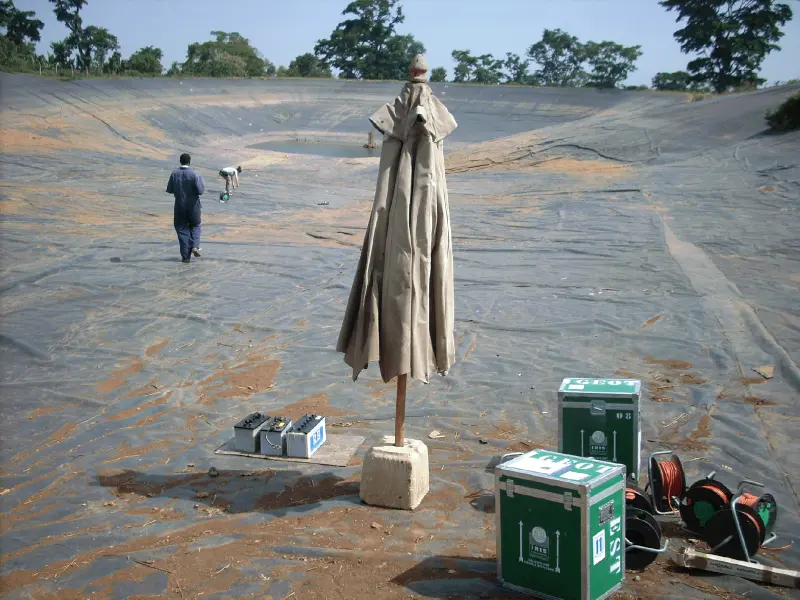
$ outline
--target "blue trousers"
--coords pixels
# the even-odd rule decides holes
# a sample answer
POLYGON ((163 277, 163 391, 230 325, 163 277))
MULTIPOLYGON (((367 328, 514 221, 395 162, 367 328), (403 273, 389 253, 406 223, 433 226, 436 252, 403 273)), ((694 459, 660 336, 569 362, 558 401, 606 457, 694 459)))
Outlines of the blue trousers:
POLYGON ((182 259, 190 259, 192 248, 200 248, 201 222, 201 217, 199 208, 189 211, 180 211, 176 210, 174 214, 174 225, 177 235, 182 259))

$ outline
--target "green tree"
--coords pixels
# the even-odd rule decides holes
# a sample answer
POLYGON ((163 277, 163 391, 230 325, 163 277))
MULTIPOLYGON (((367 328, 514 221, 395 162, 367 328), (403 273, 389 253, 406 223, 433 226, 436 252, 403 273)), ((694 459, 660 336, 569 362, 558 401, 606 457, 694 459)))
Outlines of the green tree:
POLYGON ((163 57, 163 53, 161 49, 152 46, 148 46, 140 49, 133 53, 126 62, 126 69, 132 71, 144 74, 155 75, 160 75, 163 71, 163 66, 161 62, 163 57))
POLYGON ((273 76, 276 71, 274 64, 262 57, 258 50, 251 46, 249 40, 236 32, 230 33, 219 31, 212 31, 211 35, 215 37, 213 41, 191 43, 187 48, 187 59, 181 67, 181 73, 189 75, 216 77, 250 77, 273 76))
POLYGON ((685 21, 685 27, 675 32, 674 37, 679 42, 684 53, 701 55, 690 62, 687 67, 695 83, 706 83, 719 93, 746 85, 754 86, 764 82, 757 74, 768 53, 781 48, 776 44, 784 35, 780 28, 793 18, 793 12, 788 5, 769 0, 661 0, 660 4, 668 10, 678 12, 677 22, 685 21))
POLYGON ((68 42, 61 40, 63 41, 56 41, 51 43, 51 52, 52 50, 51 62, 56 65, 66 68, 74 67, 74 62, 72 58, 73 50, 67 43, 68 42))
POLYGON ((167 76, 177 76, 181 74, 181 64, 177 61, 173 61, 170 67, 167 72, 167 76))
POLYGON ((692 83, 692 77, 687 71, 677 71, 675 72, 660 72, 655 75, 652 80, 652 87, 657 90, 664 91, 688 91, 692 83))
MULTIPOLYGON (((80 11, 88 4, 88 0, 49 0, 54 6, 54 12, 58 21, 63 23, 71 33, 62 41, 51 44, 55 63, 65 65, 73 65, 82 70, 91 70, 105 72, 111 69, 107 63, 106 59, 110 54, 119 50, 119 43, 117 37, 109 32, 106 28, 94 26, 83 27, 83 20, 80 11)), ((119 69, 119 60, 115 68, 119 69)))
POLYGON ((49 0, 54 6, 54 12, 58 21, 62 23, 68 28, 71 33, 76 33, 82 31, 82 18, 80 14, 81 9, 88 3, 88 0, 49 0))
POLYGON ((591 69, 586 86, 602 88, 614 88, 626 80, 629 74, 636 70, 635 63, 642 54, 641 46, 626 47, 615 42, 605 41, 599 43, 590 41, 583 48, 583 59, 591 69))
POLYGON ((5 36, 0 36, 0 65, 5 69, 11 71, 30 71, 33 67, 33 63, 35 60, 35 50, 33 44, 28 43, 20 45, 16 44, 5 36))
POLYGON ((585 53, 584 45, 579 42, 578 38, 558 29, 553 30, 545 29, 541 40, 533 45, 528 49, 527 54, 539 67, 534 73, 535 78, 544 86, 578 86, 583 84, 586 79, 586 74, 582 68, 585 53))
POLYGON ((406 79, 410 62, 414 55, 425 51, 424 46, 410 35, 399 36, 395 32, 396 26, 404 21, 404 16, 397 0, 354 0, 347 5, 342 14, 353 17, 338 24, 329 38, 319 40, 313 49, 316 56, 339 71, 342 78, 353 79, 357 78, 372 79, 406 79))
POLYGON ((281 67, 278 72, 278 76, 293 77, 318 77, 316 78, 332 77, 331 68, 312 53, 307 53, 298 56, 290 62, 289 67, 281 67))
POLYGON ((264 58, 259 51, 251 46, 249 40, 240 35, 238 32, 228 33, 220 31, 212 31, 211 35, 215 36, 217 47, 225 53, 241 58, 246 64, 247 75, 259 77, 264 75, 271 76, 275 75, 276 70, 272 62, 264 58))
POLYGON ((40 32, 44 27, 44 23, 40 20, 35 18, 35 11, 21 11, 16 8, 12 0, 2 0, 0 3, 0 27, 5 29, 5 36, 9 41, 18 46, 31 42, 38 42, 41 38, 40 32))
POLYGON ((86 42, 82 19, 80 12, 89 0, 49 0, 54 6, 54 12, 58 21, 64 24, 70 33, 62 42, 61 50, 66 50, 70 56, 77 51, 77 59, 73 64, 81 70, 88 68, 91 63, 91 49, 86 42))
POLYGON ((409 67, 415 55, 425 53, 425 46, 411 35, 394 35, 387 40, 385 52, 379 54, 379 61, 375 68, 365 70, 364 77, 368 79, 379 79, 406 80, 409 75, 409 67))
POLYGON ((89 26, 82 33, 78 47, 80 55, 89 57, 88 64, 91 70, 102 72, 106 70, 106 57, 111 53, 119 50, 119 45, 117 37, 112 34, 105 28, 93 26, 89 26))
POLYGON ((430 74, 430 78, 429 78, 431 82, 446 82, 447 78, 447 72, 446 68, 442 67, 436 67, 431 70, 430 74))
POLYGON ((36 19, 34 11, 19 11, 11 0, 0 0, 0 27, 6 31, 0 38, 0 64, 6 69, 12 71, 33 71, 37 68, 36 64, 42 62, 36 55, 34 42, 39 41, 41 37, 40 33, 44 26, 40 20, 36 19))
POLYGON ((492 54, 487 54, 479 56, 472 56, 469 50, 454 50, 451 54, 452 58, 456 61, 456 66, 454 70, 454 82, 469 82, 493 85, 498 84, 503 76, 502 70, 504 65, 504 61, 495 59, 492 54))
POLYGON ((104 67, 104 72, 110 74, 117 74, 122 72, 127 68, 126 63, 123 59, 120 51, 116 49, 106 63, 104 67))
POLYGON ((498 84, 503 76, 502 70, 504 66, 504 60, 495 59, 492 54, 486 54, 478 57, 478 63, 473 73, 473 77, 472 81, 476 83, 494 85, 498 84))
POLYGON ((10 21, 13 15, 17 10, 14 5, 12 0, 0 0, 0 27, 7 28, 10 21))
POLYGON ((187 60, 181 65, 181 74, 211 77, 244 77, 248 76, 247 63, 243 59, 218 49, 212 42, 190 44, 187 50, 187 60))
POLYGON ((510 52, 506 54, 505 67, 507 71, 505 75, 505 79, 507 83, 525 84, 530 82, 530 78, 528 71, 530 61, 526 59, 522 59, 519 55, 510 52))
POLYGON ((478 61, 477 57, 472 56, 469 50, 453 50, 451 55, 456 64, 454 71, 454 82, 468 82, 472 80, 474 69, 477 67, 478 61))

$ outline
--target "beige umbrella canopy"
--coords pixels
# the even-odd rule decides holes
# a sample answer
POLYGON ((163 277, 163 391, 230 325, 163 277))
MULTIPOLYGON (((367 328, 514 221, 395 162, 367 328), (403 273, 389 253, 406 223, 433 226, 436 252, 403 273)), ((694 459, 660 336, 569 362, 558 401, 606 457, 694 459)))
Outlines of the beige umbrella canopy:
POLYGON ((398 388, 405 388, 405 375, 426 382, 432 373, 446 374, 455 359, 453 331, 454 317, 452 243, 442 141, 458 126, 447 109, 433 94, 427 82, 427 64, 423 56, 416 56, 411 65, 411 78, 397 98, 377 111, 370 119, 372 125, 384 134, 378 178, 372 211, 336 349, 345 354, 345 361, 353 370, 353 379, 374 360, 379 362, 382 378, 386 382, 399 375, 398 388))

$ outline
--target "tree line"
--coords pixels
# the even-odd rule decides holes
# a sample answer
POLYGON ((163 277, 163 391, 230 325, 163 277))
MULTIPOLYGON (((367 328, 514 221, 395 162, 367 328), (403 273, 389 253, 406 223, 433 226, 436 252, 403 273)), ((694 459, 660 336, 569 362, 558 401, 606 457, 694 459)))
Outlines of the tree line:
MULTIPOLYGON (((63 40, 52 42, 46 55, 36 55, 35 43, 40 41, 44 23, 36 17, 35 12, 18 10, 12 0, 0 0, 0 27, 6 30, 0 40, 0 67, 11 71, 30 72, 41 71, 95 75, 134 75, 157 76, 164 74, 163 51, 151 45, 137 50, 127 58, 122 58, 118 38, 105 28, 92 25, 85 26, 81 10, 88 4, 88 0, 50 0, 57 20, 65 25, 69 32, 63 40)), ((212 40, 188 45, 186 62, 173 64, 165 74, 223 77, 271 76, 277 74, 274 65, 266 59, 241 34, 211 31, 212 40)))
POLYGON ((92 74, 111 74, 125 72, 147 75, 161 74, 163 70, 161 63, 164 54, 160 49, 150 46, 137 50, 127 59, 122 59, 118 38, 105 28, 92 25, 85 26, 81 12, 88 2, 84 0, 50 0, 57 20, 65 25, 69 32, 65 39, 51 43, 48 55, 36 55, 35 43, 40 41, 44 23, 36 18, 35 11, 24 11, 17 9, 12 0, 0 0, 0 27, 6 30, 0 41, 0 67, 9 70, 25 72, 58 70, 92 74))
MULTIPOLYGON (((399 0, 353 0, 344 8, 344 17, 328 38, 319 40, 311 51, 293 59, 288 66, 277 67, 252 46, 248 39, 235 32, 211 31, 211 40, 189 44, 185 62, 174 62, 166 71, 166 75, 221 77, 332 77, 335 69, 343 79, 405 80, 412 56, 425 52, 425 45, 411 34, 399 35, 395 29, 406 20, 399 0)), ((683 26, 673 34, 683 53, 693 56, 683 71, 657 73, 650 84, 657 90, 721 92, 764 84, 758 70, 769 53, 780 50, 781 28, 794 17, 790 6, 775 0, 659 0, 660 6, 677 14, 676 22, 683 26)), ((641 45, 627 46, 611 41, 583 41, 559 29, 545 29, 540 39, 529 46, 523 56, 508 51, 504 57, 473 53, 468 49, 453 50, 453 82, 466 83, 569 87, 619 88, 637 68, 636 63, 642 55, 641 45)), ((154 76, 164 74, 163 50, 149 45, 122 59, 118 39, 105 28, 84 24, 81 12, 89 0, 50 0, 56 17, 70 32, 64 40, 53 42, 47 55, 36 55, 34 43, 40 41, 44 23, 31 11, 19 11, 11 0, 0 0, 0 27, 6 30, 0 41, 0 67, 12 70, 65 69, 92 74, 125 74, 154 76)), ((430 79, 436 83, 448 80, 448 71, 442 66, 431 69, 430 79)))
MULTIPOLYGON (((626 47, 611 41, 581 43, 577 38, 559 29, 551 30, 545 29, 541 39, 529 47, 525 57, 508 52, 505 59, 496 59, 491 53, 473 57, 469 50, 453 50, 452 57, 456 63, 453 81, 492 84, 504 83, 511 84, 557 87, 583 87, 614 88, 620 86, 636 68, 635 62, 642 55, 641 46, 626 47), (531 71, 531 65, 537 67, 531 71)), ((442 76, 441 70, 435 75, 442 76)))

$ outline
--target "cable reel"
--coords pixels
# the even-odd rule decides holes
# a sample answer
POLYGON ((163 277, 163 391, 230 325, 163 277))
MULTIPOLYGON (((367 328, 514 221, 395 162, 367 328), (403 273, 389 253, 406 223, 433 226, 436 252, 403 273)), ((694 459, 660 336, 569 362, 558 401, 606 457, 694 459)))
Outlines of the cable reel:
POLYGON ((733 499, 730 506, 719 511, 709 520, 705 533, 706 541, 711 548, 712 553, 734 559, 749 561, 755 556, 761 546, 776 538, 772 532, 777 519, 777 503, 771 494, 758 495, 743 493, 733 499))
POLYGON ((656 514, 673 514, 676 510, 686 491, 686 477, 680 458, 671 451, 661 451, 651 454, 648 465, 649 485, 654 509, 656 514), (661 455, 670 455, 670 459, 662 460, 657 459, 661 455))
POLYGON ((650 514, 654 514, 653 506, 651 501, 644 490, 634 482, 634 480, 629 479, 626 485, 625 494, 626 509, 629 508, 634 508, 645 511, 650 514))
POLYGON ((692 532, 703 534, 708 523, 717 513, 730 505, 733 494, 724 484, 714 479, 714 472, 705 478, 694 483, 685 493, 679 505, 680 515, 686 526, 692 532))
POLYGON ((665 552, 667 548, 667 542, 662 547, 662 531, 660 525, 654 516, 655 511, 652 503, 646 492, 631 479, 626 482, 625 495, 625 519, 626 569, 640 570, 645 568, 655 561, 659 554, 665 552))
POLYGON ((666 551, 667 544, 661 545, 662 537, 661 527, 652 514, 644 510, 628 505, 626 509, 625 531, 626 545, 626 552, 625 563, 626 569, 640 570, 645 568, 655 561, 659 554, 666 551))
MULTIPOLYGON (((773 534, 778 514, 778 505, 773 495, 767 493, 760 497, 755 507, 754 507, 764 522, 766 535, 769 536, 773 534)), ((762 545, 768 542, 765 540, 762 545)))

